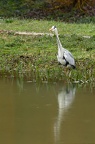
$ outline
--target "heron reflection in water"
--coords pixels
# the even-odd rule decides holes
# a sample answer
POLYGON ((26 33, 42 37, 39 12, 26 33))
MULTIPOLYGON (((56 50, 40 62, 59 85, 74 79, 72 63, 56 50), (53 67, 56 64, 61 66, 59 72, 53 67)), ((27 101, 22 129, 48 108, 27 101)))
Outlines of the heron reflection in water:
POLYGON ((64 119, 64 115, 70 107, 74 100, 75 96, 76 89, 74 85, 70 84, 71 85, 68 85, 62 88, 60 92, 58 94, 58 115, 55 122, 54 127, 54 134, 56 144, 58 141, 59 143, 60 137, 61 123, 64 119))

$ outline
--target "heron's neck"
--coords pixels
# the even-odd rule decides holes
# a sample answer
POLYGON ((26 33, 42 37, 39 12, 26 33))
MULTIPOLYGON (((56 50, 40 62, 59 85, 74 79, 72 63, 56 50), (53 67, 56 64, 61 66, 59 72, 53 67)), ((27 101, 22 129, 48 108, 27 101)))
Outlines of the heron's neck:
POLYGON ((58 48, 61 49, 62 48, 62 44, 61 43, 58 35, 58 31, 56 30, 55 34, 57 39, 58 48))

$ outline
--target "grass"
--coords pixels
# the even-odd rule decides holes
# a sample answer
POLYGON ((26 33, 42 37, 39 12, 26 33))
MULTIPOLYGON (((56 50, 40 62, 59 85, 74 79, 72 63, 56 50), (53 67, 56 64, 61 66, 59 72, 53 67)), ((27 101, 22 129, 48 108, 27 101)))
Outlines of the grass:
POLYGON ((56 25, 58 27, 59 33, 60 34, 65 35, 63 34, 67 34, 71 35, 76 34, 81 36, 85 35, 89 35, 91 36, 95 35, 95 31, 94 33, 95 28, 95 24, 93 22, 87 23, 69 23, 53 21, 39 20, 31 20, 33 19, 28 20, 24 19, 23 20, 8 18, 10 19, 1 19, 0 22, 0 27, 1 31, 3 29, 8 30, 21 31, 25 31, 29 32, 27 31, 31 32, 29 31, 40 32, 50 32, 48 31, 49 29, 52 25, 56 25))
POLYGON ((0 22, 0 30, 26 31, 27 32, 44 32, 46 33, 52 25, 57 25, 60 36, 60 39, 64 47, 71 51, 74 56, 76 61, 76 65, 77 69, 75 70, 70 71, 70 72, 58 64, 56 56, 57 54, 57 50, 56 37, 46 36, 20 36, 12 34, 0 33, 0 75, 2 76, 21 77, 34 81, 46 81, 44 82, 51 81, 64 81, 85 82, 91 82, 95 81, 95 34, 94 29, 95 31, 95 25, 91 22, 87 24, 83 23, 69 23, 53 21, 39 20, 28 20, 22 19, 24 20, 15 19, 9 18, 11 19, 1 19, 0 22), (90 36, 90 38, 86 38, 82 36, 90 36))

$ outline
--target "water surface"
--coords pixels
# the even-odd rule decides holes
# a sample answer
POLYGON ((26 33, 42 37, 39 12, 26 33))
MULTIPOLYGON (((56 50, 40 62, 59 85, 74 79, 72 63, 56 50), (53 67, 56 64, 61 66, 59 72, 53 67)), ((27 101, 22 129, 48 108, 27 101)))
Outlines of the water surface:
POLYGON ((95 91, 94 87, 92 90, 89 86, 77 86, 72 84, 66 85, 64 83, 52 84, 54 83, 46 84, 38 84, 26 81, 17 80, 1 79, 0 80, 0 144, 56 144, 94 144, 95 142, 95 91))

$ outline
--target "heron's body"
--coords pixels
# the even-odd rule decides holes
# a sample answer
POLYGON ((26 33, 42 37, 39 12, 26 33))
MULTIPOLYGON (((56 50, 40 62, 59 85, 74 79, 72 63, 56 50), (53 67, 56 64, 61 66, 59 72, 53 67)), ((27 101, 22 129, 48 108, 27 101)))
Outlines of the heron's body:
POLYGON ((57 39, 58 51, 57 59, 59 63, 63 65, 64 66, 71 68, 75 68, 75 61, 72 54, 71 53, 71 52, 64 48, 63 48, 61 43, 59 39, 57 28, 54 26, 50 29, 53 31, 54 31, 57 39))

